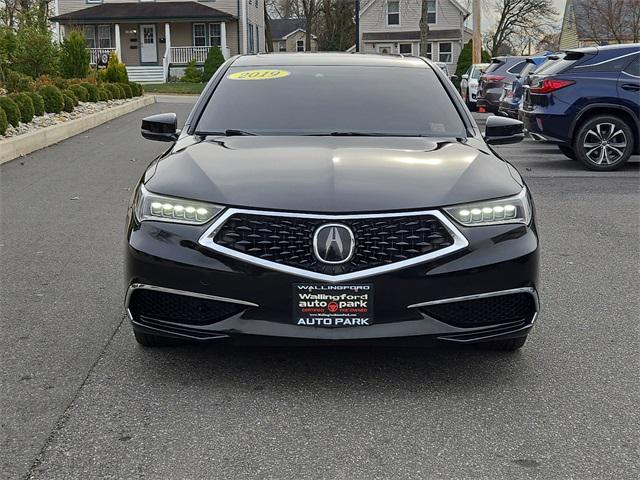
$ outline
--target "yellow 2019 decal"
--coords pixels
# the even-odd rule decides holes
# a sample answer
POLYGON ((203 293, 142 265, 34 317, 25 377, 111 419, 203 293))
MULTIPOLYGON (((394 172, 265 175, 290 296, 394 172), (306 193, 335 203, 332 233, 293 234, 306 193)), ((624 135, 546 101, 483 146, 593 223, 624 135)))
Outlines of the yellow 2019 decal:
POLYGON ((257 70, 249 70, 235 73, 228 75, 228 78, 234 80, 264 80, 282 78, 291 75, 289 71, 274 69, 259 69, 257 70))

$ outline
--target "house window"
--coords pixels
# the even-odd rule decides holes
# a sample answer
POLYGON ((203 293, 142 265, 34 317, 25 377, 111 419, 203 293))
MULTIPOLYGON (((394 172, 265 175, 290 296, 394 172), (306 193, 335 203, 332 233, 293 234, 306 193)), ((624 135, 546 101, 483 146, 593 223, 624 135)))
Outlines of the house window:
POLYGON ((87 48, 96 48, 96 34, 95 25, 85 25, 83 28, 83 33, 84 35, 87 48))
POLYGON ((205 24, 203 23, 193 24, 193 46, 206 46, 206 41, 207 43, 205 24))
POLYGON ((216 23, 211 23, 213 24, 209 24, 209 45, 211 46, 215 45, 220 46, 221 44, 221 28, 220 24, 216 23))
POLYGON ((444 42, 439 44, 439 57, 438 57, 440 62, 448 63, 452 63, 452 42, 444 42))
POLYGON ((298 40, 296 43, 296 51, 299 52, 304 52, 305 50, 305 41, 303 40, 298 40))
POLYGON ((97 29, 98 33, 98 48, 112 48, 111 35, 111 27, 108 25, 99 25, 97 29))
POLYGON ((411 55, 412 53, 412 44, 410 43, 400 43, 398 46, 398 50, 400 54, 411 55))
POLYGON ((437 23, 436 18, 436 0, 427 0, 427 20, 428 24, 435 24, 437 23))
POLYGON ((432 60, 433 45, 432 43, 428 43, 427 46, 427 50, 426 54, 421 54, 428 59, 432 60))
POLYGON ((254 31, 253 26, 250 22, 247 26, 248 38, 248 51, 249 53, 253 53, 255 52, 254 47, 254 31))
POLYGON ((388 0, 387 3, 387 25, 399 25, 400 23, 399 0, 388 0))

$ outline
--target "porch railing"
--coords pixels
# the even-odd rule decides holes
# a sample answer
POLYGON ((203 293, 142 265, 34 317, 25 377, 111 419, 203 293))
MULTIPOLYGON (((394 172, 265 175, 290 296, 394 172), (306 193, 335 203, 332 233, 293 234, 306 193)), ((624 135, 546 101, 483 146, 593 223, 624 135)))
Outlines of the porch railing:
POLYGON ((95 65, 102 54, 107 53, 105 54, 109 55, 117 49, 113 48, 87 48, 88 51, 89 49, 90 55, 90 64, 95 65))
MULTIPOLYGON (((171 49, 170 60, 172 64, 185 64, 195 58, 196 63, 204 63, 211 47, 207 46, 189 46, 173 47, 172 45, 171 49)), ((225 59, 229 59, 230 53, 229 48, 225 47, 220 49, 225 59)))

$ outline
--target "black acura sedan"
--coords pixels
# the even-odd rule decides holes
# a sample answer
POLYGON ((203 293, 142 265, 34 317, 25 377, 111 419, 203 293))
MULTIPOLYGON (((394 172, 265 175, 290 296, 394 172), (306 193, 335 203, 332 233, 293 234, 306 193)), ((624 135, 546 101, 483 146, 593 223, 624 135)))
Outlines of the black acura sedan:
POLYGON ((483 136, 452 84, 431 61, 414 57, 337 54, 260 54, 231 58, 217 71, 179 132, 175 114, 156 115, 142 120, 142 135, 148 139, 172 142, 172 146, 149 165, 134 193, 128 215, 126 258, 126 307, 138 343, 152 347, 182 340, 238 339, 275 342, 339 343, 434 339, 464 343, 477 343, 504 351, 522 347, 538 313, 538 243, 531 195, 516 169, 496 154, 489 145, 521 141, 523 124, 510 118, 489 117, 483 136))

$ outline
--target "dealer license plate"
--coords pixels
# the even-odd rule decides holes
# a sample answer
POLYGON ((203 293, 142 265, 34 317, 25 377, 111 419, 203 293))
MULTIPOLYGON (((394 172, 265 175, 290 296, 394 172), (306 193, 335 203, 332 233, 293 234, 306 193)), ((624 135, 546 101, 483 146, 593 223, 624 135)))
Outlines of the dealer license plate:
POLYGON ((373 286, 369 284, 353 285, 298 284, 293 284, 293 320, 296 325, 316 327, 358 327, 371 325, 373 321, 373 286))

